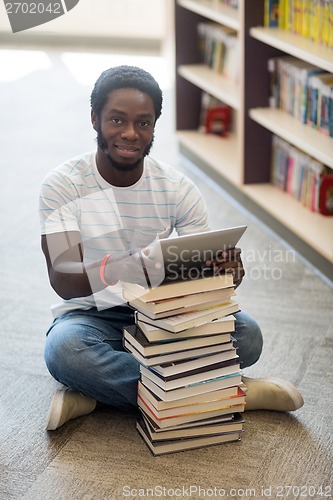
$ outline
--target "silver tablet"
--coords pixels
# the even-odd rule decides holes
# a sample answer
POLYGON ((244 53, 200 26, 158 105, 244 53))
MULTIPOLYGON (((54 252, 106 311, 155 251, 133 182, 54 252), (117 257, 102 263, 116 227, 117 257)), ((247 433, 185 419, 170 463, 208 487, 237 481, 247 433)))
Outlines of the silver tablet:
POLYGON ((174 273, 178 269, 188 270, 195 268, 201 268, 203 263, 214 258, 219 251, 234 248, 247 228, 247 225, 215 230, 181 236, 171 237, 159 240, 150 247, 150 256, 159 260, 163 259, 166 278, 170 273, 174 273))

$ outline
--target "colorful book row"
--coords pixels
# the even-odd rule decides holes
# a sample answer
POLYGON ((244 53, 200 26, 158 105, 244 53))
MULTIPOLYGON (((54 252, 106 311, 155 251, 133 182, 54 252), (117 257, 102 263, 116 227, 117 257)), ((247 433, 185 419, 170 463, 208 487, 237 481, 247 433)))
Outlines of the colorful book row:
POLYGON ((238 79, 239 62, 238 51, 239 42, 238 41, 237 33, 233 30, 215 23, 200 22, 197 27, 199 43, 199 49, 201 53, 203 62, 216 72, 225 76, 235 81, 238 79))
POLYGON ((327 72, 305 61, 300 60, 291 56, 286 56, 282 57, 272 58, 268 60, 268 69, 270 73, 270 106, 274 108, 278 108, 299 119, 301 123, 309 126, 328 136, 333 137, 333 74, 327 72))
POLYGON ((273 136, 272 149, 272 183, 295 198, 311 211, 321 213, 324 215, 333 215, 333 171, 319 162, 277 136, 273 136))
POLYGON ((269 27, 277 27, 310 39, 319 44, 333 48, 333 2, 330 0, 265 0, 264 26, 269 27))

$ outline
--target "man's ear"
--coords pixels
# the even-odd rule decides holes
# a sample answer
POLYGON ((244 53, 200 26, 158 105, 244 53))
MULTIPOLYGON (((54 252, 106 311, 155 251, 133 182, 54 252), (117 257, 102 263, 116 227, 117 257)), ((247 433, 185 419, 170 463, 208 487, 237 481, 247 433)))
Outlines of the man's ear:
POLYGON ((96 132, 98 128, 98 118, 95 112, 92 109, 91 114, 91 122, 93 127, 96 132))

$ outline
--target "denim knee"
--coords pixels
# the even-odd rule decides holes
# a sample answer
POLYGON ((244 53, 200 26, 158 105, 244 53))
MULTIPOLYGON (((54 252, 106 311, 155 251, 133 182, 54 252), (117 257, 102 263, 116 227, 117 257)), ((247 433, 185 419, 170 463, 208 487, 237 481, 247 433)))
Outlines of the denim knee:
POLYGON ((260 357, 263 347, 263 338, 260 326, 258 324, 253 318, 243 311, 235 314, 236 322, 236 328, 234 334, 237 350, 240 359, 241 369, 252 365, 256 363, 260 357))

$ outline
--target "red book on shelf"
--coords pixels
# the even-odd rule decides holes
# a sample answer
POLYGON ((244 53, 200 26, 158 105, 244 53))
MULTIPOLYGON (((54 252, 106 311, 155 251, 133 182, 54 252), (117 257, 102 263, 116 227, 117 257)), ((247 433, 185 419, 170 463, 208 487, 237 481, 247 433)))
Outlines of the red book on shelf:
POLYGON ((207 110, 206 122, 205 126, 206 130, 206 133, 210 134, 214 134, 220 136, 225 136, 230 129, 231 115, 231 108, 228 105, 224 106, 214 107, 207 110))
POLYGON ((321 181, 319 201, 319 210, 321 214, 326 215, 333 215, 333 174, 322 175, 321 181))

